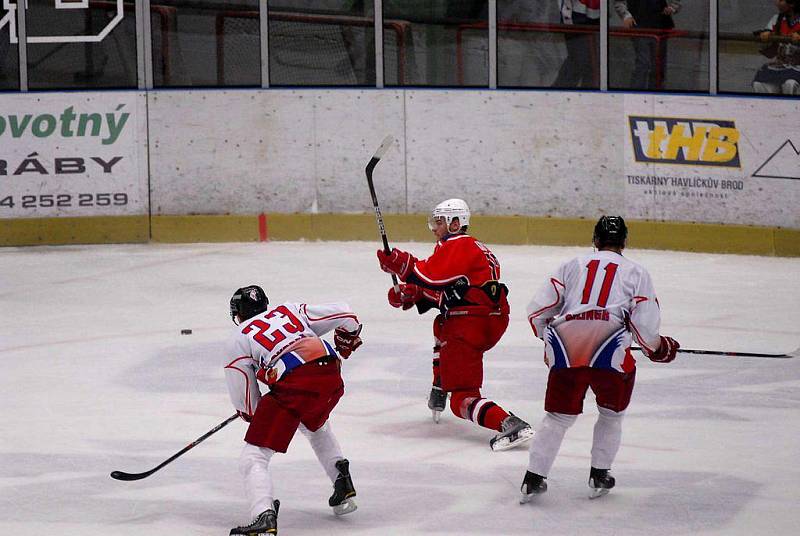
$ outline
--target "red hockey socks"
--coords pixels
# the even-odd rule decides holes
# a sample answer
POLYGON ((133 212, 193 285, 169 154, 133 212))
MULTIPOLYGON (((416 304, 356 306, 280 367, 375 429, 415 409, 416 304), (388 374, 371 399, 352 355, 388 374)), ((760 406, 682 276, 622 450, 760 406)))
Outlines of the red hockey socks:
POLYGON ((451 393, 450 407, 453 413, 457 416, 466 420, 469 420, 483 427, 497 431, 501 431, 501 423, 509 414, 501 407, 494 402, 485 398, 482 398, 479 390, 469 390, 465 391, 455 391, 451 393))

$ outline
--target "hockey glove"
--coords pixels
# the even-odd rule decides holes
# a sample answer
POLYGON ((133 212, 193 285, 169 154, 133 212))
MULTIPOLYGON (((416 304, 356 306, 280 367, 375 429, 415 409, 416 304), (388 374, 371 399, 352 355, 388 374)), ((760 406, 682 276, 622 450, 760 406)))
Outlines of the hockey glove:
POLYGON ((270 367, 268 368, 259 368, 256 373, 256 376, 258 380, 267 385, 271 386, 278 381, 278 372, 275 367, 270 367))
POLYGON ((396 308, 402 308, 403 310, 407 310, 414 306, 423 297, 422 289, 418 286, 414 284, 399 284, 399 291, 396 291, 394 286, 390 288, 388 294, 388 300, 390 305, 396 308))
POLYGON ((447 287, 442 291, 444 295, 444 302, 449 306, 459 304, 464 298, 467 292, 470 288, 469 282, 466 277, 461 277, 447 287))
POLYGON ((381 269, 388 273, 395 274, 404 282, 412 270, 417 259, 409 253, 393 248, 388 255, 382 250, 377 250, 377 255, 381 269))
POLYGON ((250 423, 252 419, 252 416, 242 411, 237 411, 237 415, 243 420, 248 423, 250 423))
POLYGON ((399 293, 395 291, 394 287, 390 288, 388 294, 388 302, 394 307, 401 308, 406 311, 423 300, 431 302, 428 306, 434 305, 438 307, 441 301, 442 292, 440 291, 429 289, 413 284, 399 284, 399 293))
POLYGON ((334 336, 334 341, 336 350, 342 358, 347 359, 363 342, 359 336, 363 326, 359 325, 358 329, 354 332, 350 332, 341 327, 335 329, 334 336))
POLYGON ((677 351, 680 347, 679 343, 670 337, 660 336, 660 345, 658 349, 648 356, 651 361, 662 363, 667 363, 672 361, 675 359, 677 351))

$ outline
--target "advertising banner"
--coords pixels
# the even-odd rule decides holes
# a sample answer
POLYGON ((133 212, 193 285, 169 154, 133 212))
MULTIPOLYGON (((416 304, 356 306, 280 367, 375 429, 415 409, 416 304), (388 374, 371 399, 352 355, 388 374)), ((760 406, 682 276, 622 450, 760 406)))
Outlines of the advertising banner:
POLYGON ((626 200, 637 218, 647 219, 746 224, 800 228, 800 143, 800 132, 790 119, 800 113, 800 104, 792 100, 625 95, 625 116, 622 127, 624 139, 624 173, 626 200))
POLYGON ((6 95, 0 101, 0 218, 29 218, 71 216, 111 216, 148 214, 148 204, 145 96, 134 92, 99 92, 95 93, 61 93, 25 95, 6 95))

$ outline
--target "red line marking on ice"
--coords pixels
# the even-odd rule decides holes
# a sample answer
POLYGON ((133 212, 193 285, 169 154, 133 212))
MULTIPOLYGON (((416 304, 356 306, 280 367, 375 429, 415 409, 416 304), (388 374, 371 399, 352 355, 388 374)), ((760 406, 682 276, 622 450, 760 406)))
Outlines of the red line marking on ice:
POLYGON ((258 217, 259 235, 259 240, 263 242, 268 240, 268 231, 266 217, 265 213, 261 213, 258 217))

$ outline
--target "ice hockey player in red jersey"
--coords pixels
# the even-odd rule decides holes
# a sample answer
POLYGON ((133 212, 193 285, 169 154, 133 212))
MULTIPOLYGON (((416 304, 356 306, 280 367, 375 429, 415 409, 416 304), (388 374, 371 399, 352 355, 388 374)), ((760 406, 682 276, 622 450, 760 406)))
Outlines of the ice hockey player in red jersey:
POLYGON ((356 493, 346 460, 328 421, 329 416, 344 392, 340 358, 348 358, 361 344, 361 324, 345 302, 317 305, 287 302, 271 308, 262 287, 252 285, 236 290, 230 301, 230 313, 237 327, 230 341, 224 369, 230 397, 239 415, 249 423, 239 465, 244 481, 253 522, 230 530, 230 535, 277 535, 278 500, 274 498, 269 463, 275 452, 285 453, 297 429, 305 435, 333 485, 329 505, 338 516, 356 510, 354 499, 356 493), (333 329, 334 347, 320 337, 333 329), (265 384, 269 390, 263 396, 258 382, 265 384))
POLYGON ((545 361, 550 370, 545 398, 545 415, 529 448, 529 465, 523 481, 521 503, 547 490, 546 480, 567 430, 582 412, 584 398, 589 387, 594 392, 599 413, 594 429, 589 480, 590 499, 607 494, 616 482, 609 472, 620 445, 623 415, 630 402, 636 374, 635 361, 630 351, 631 339, 635 339, 653 362, 665 363, 674 360, 679 345, 674 339, 659 335, 660 312, 650 275, 643 267, 622 255, 627 236, 627 228, 622 216, 602 216, 595 226, 593 240, 596 252, 577 257, 561 265, 535 295, 528 307, 528 318, 535 335, 545 341, 545 361))
POLYGON ((420 261, 409 253, 395 248, 388 254, 381 249, 377 253, 380 266, 384 271, 397 275, 402 282, 397 292, 393 286, 388 295, 390 305, 406 310, 416 306, 420 315, 435 307, 440 311, 434 321, 433 384, 428 403, 436 423, 447 405, 447 394, 450 393, 450 409, 457 416, 499 433, 489 441, 492 450, 506 450, 529 440, 534 433, 528 423, 508 412, 494 402, 483 397, 480 391, 483 381, 483 354, 497 344, 508 326, 509 310, 506 286, 500 282, 500 266, 494 255, 484 244, 467 234, 470 216, 469 206, 462 199, 449 199, 436 206, 427 224, 438 240, 432 256, 420 261))

